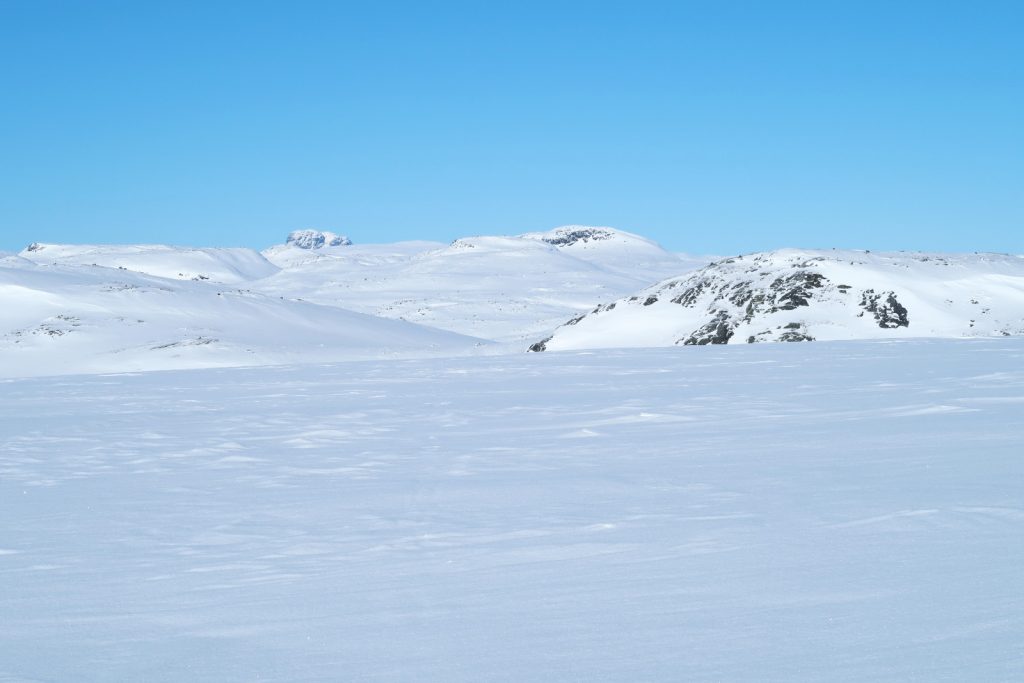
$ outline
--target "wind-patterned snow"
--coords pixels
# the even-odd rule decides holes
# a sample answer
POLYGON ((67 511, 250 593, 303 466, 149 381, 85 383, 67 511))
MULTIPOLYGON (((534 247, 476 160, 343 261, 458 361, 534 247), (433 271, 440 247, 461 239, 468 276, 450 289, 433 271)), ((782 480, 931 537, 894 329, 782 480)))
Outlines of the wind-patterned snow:
POLYGON ((0 388, 0 681, 636 680, 1021 680, 1024 667, 1024 342, 1007 340, 818 343, 554 354, 7 380, 0 388))

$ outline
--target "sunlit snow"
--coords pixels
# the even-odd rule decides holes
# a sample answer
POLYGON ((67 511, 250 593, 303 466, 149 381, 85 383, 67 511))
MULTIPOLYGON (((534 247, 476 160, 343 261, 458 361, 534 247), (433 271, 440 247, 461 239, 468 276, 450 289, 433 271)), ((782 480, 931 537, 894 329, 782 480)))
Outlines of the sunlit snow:
POLYGON ((1024 451, 1024 342, 1010 340, 834 342, 549 354, 23 379, 0 382, 0 674, 3 681, 670 680, 1018 680, 1024 676, 1024 451))
POLYGON ((644 237, 605 228, 567 226, 547 232, 380 245, 351 244, 339 234, 307 229, 266 250, 123 245, 31 245, 18 255, 0 254, 0 660, 0 681, 866 681, 1009 681, 1024 678, 1024 260, 1010 255, 781 250, 706 263, 666 251, 644 237))

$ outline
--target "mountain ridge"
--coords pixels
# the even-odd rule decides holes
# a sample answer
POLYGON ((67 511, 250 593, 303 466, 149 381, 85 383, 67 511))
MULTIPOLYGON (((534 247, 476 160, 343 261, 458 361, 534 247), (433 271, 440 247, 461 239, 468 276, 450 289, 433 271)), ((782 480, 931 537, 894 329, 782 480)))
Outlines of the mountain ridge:
POLYGON ((879 338, 1008 336, 1024 334, 1024 257, 996 254, 889 253, 848 250, 782 249, 709 261, 668 252, 650 239, 606 227, 562 226, 548 231, 506 236, 469 236, 448 243, 330 244, 331 238, 311 250, 286 243, 265 249, 175 247, 163 245, 60 245, 35 243, 18 254, 0 255, 0 374, 52 374, 59 372, 134 370, 508 351, 721 344, 879 338))

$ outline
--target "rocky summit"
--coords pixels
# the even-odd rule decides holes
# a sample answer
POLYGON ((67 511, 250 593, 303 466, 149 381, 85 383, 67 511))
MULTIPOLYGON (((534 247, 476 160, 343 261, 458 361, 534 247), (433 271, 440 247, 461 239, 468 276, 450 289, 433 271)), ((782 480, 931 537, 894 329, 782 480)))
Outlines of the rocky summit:
POLYGON ((325 247, 344 246, 351 245, 352 241, 347 237, 332 232, 307 229, 290 232, 286 240, 286 244, 304 249, 319 249, 325 247))

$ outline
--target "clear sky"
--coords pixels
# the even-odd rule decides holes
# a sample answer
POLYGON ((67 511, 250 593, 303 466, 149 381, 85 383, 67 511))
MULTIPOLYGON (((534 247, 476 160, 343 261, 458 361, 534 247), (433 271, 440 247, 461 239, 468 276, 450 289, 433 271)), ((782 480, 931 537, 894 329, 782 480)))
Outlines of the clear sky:
POLYGON ((1024 1, 874 1, 517 2, 245 2, 0 0, 0 249, 19 250, 30 242, 135 242, 264 247, 281 241, 289 230, 307 227, 335 230, 361 243, 525 232, 570 223, 609 225, 644 234, 682 252, 728 254, 786 246, 1024 252, 1024 1))

